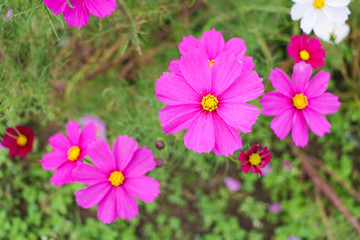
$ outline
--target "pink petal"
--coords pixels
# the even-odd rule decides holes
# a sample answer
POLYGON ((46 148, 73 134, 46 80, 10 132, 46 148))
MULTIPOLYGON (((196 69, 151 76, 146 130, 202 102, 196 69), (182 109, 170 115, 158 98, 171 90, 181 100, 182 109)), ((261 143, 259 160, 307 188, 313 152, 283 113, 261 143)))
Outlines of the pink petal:
POLYGON ((106 224, 108 224, 115 221, 118 217, 117 206, 117 200, 116 189, 112 188, 102 199, 98 204, 97 211, 97 215, 99 220, 100 220, 106 224))
POLYGON ((214 124, 212 118, 212 114, 207 112, 199 112, 199 113, 188 128, 184 137, 184 142, 186 147, 193 150, 195 152, 201 153, 204 152, 210 152, 213 148, 215 144, 214 129, 214 124))
POLYGON ((256 166, 251 166, 252 173, 253 171, 255 174, 259 174, 262 175, 262 171, 256 166))
POLYGON ((67 5, 67 1, 65 0, 44 0, 44 4, 50 9, 52 10, 55 15, 62 13, 67 5))
POLYGON ((221 155, 221 154, 225 156, 232 155, 234 151, 235 151, 240 148, 242 148, 242 143, 241 138, 237 130, 234 128, 228 125, 219 115, 215 113, 213 116, 214 127, 215 143, 213 150, 216 155, 221 155))
POLYGON ((211 71, 209 62, 207 57, 203 51, 199 49, 200 50, 195 50, 186 54, 181 57, 180 62, 180 68, 183 75, 185 79, 199 94, 204 95, 209 93, 211 88, 211 71))
POLYGON ((314 110, 320 113, 325 114, 332 114, 337 112, 339 107, 342 104, 338 101, 338 97, 335 95, 331 93, 326 93, 314 98, 308 99, 308 106, 314 110))
POLYGON ((97 129, 96 125, 92 122, 89 122, 82 130, 80 136, 79 143, 78 145, 82 147, 80 148, 86 149, 88 145, 97 139, 97 129))
POLYGON ((237 58, 235 58, 233 54, 229 52, 222 52, 217 58, 214 62, 211 70, 212 76, 212 85, 211 92, 218 96, 226 90, 233 83, 235 79, 239 77, 241 73, 242 65, 237 58))
POLYGON ((126 180, 126 184, 124 184, 124 188, 131 194, 145 202, 153 202, 160 192, 160 183, 154 179, 150 177, 146 176, 141 176, 139 177, 131 178, 127 178, 126 180))
POLYGON ((58 133, 53 136, 49 138, 49 142, 53 150, 65 151, 66 153, 71 147, 71 145, 67 138, 62 134, 60 133, 58 133))
POLYGON ((313 98, 321 95, 326 91, 328 87, 328 83, 330 79, 331 75, 322 70, 316 74, 311 80, 309 84, 305 90, 305 95, 309 97, 307 98, 313 98))
POLYGON ((108 177, 104 172, 100 171, 97 167, 87 164, 83 163, 79 163, 75 169, 74 168, 73 175, 74 181, 86 184, 92 185, 105 182, 108 182, 108 177))
POLYGON ((243 162, 248 162, 249 161, 249 157, 248 154, 242 151, 241 152, 239 158, 240 161, 243 162))
POLYGON ((90 17, 90 13, 83 1, 74 0, 70 0, 71 4, 76 8, 72 8, 69 6, 67 4, 63 12, 63 16, 66 21, 66 25, 71 25, 76 28, 78 27, 80 28, 88 23, 88 21, 90 17))
POLYGON ((231 101, 222 101, 217 111, 218 113, 225 122, 236 129, 246 133, 251 132, 251 128, 258 118, 260 111, 257 107, 246 103, 231 101))
POLYGON ((228 41, 227 41, 223 50, 223 51, 227 51, 232 53, 238 58, 240 58, 244 56, 247 48, 243 40, 239 38, 232 38, 228 41))
POLYGON ((248 162, 245 163, 241 165, 241 169, 247 174, 248 172, 251 168, 251 164, 248 162))
POLYGON ((262 84, 262 80, 255 71, 249 70, 251 71, 243 71, 240 76, 236 79, 230 87, 220 95, 218 99, 221 101, 226 100, 231 100, 235 101, 246 102, 254 100, 260 96, 263 93, 264 89, 264 85, 262 84))
POLYGON ((73 145, 77 146, 79 143, 79 135, 80 137, 79 130, 79 126, 78 122, 74 121, 69 121, 66 126, 67 137, 68 137, 70 143, 73 145))
POLYGON ((277 68, 273 69, 272 69, 270 74, 269 77, 274 88, 281 93, 287 96, 292 98, 294 96, 294 92, 291 83, 290 78, 284 72, 277 68))
POLYGON ((96 185, 91 185, 85 188, 75 192, 74 195, 76 196, 76 200, 77 204, 83 208, 87 209, 95 205, 101 201, 112 188, 111 184, 108 182, 103 182, 105 183, 94 184, 96 185))
POLYGON ((94 16, 103 18, 107 15, 112 14, 110 13, 115 12, 115 8, 117 5, 116 1, 114 0, 85 0, 85 3, 88 9, 94 16))
POLYGON ((119 136, 114 143, 112 152, 116 162, 117 168, 117 169, 121 171, 126 168, 127 164, 128 165, 132 158, 134 153, 138 148, 138 144, 132 137, 126 136, 119 136))
POLYGON ((53 170, 58 168, 59 167, 68 160, 67 155, 65 152, 61 151, 55 151, 55 152, 44 154, 44 155, 41 161, 42 168, 46 170, 53 170))
POLYGON ((248 56, 245 56, 240 58, 240 62, 244 63, 243 64, 242 73, 244 73, 244 72, 253 70, 253 69, 255 65, 253 62, 253 58, 248 56))
POLYGON ((164 107, 159 113, 159 119, 161 122, 161 126, 163 127, 163 131, 166 133, 175 133, 180 131, 188 127, 196 116, 201 111, 201 105, 200 103, 198 104, 173 105, 172 105, 164 107))
POLYGON ((288 53, 291 58, 297 59, 299 54, 299 52, 294 46, 288 45, 287 48, 288 53))
POLYGON ((240 190, 241 188, 241 183, 237 180, 233 178, 229 177, 226 177, 224 180, 225 186, 231 191, 236 192, 240 190))
POLYGON ((133 219, 137 214, 138 216, 138 205, 134 196, 132 195, 122 187, 117 187, 116 190, 117 208, 118 214, 122 219, 126 219, 133 220, 133 219))
POLYGON ((213 29, 210 31, 204 32, 200 40, 207 53, 208 57, 207 61, 208 60, 215 60, 217 57, 223 50, 225 43, 224 39, 220 31, 215 31, 217 30, 213 29))
POLYGON ((93 163, 103 172, 107 174, 109 174, 114 171, 117 170, 115 160, 109 146, 106 141, 102 140, 98 140, 90 144, 87 150, 90 158, 93 163))
POLYGON ((76 165, 77 164, 69 161, 67 161, 57 169, 50 180, 50 183, 55 185, 57 187, 61 186, 68 183, 74 182, 73 175, 73 170, 75 169, 76 165))
POLYGON ((293 76, 292 74, 293 85, 295 93, 303 93, 307 85, 312 73, 312 69, 311 65, 304 62, 296 63, 293 69, 293 76))
POLYGON ((290 131, 293 124, 293 120, 294 118, 295 112, 294 108, 289 108, 278 115, 272 120, 270 125, 276 136, 282 140, 288 135, 290 131))
POLYGON ((298 110, 297 109, 294 119, 295 119, 293 125, 292 129, 292 133, 291 135, 294 142, 296 146, 303 147, 304 147, 307 145, 308 141, 308 127, 302 111, 298 110))
POLYGON ((303 113, 306 120, 312 132, 318 136, 322 137, 326 133, 330 133, 330 128, 331 126, 326 117, 308 107, 303 109, 303 113))
POLYGON ((171 61, 170 62, 170 66, 169 64, 168 68, 170 71, 178 76, 179 76, 179 80, 183 81, 187 82, 186 81, 183 76, 180 69, 180 60, 173 60, 171 61))
POLYGON ((156 167, 156 163, 154 159, 154 157, 152 153, 152 150, 148 149, 144 146, 136 150, 131 160, 124 170, 123 169, 124 176, 125 174, 125 179, 144 175, 145 174, 150 171, 156 167))
POLYGON ((251 155, 253 153, 258 153, 259 150, 261 146, 257 144, 256 144, 252 146, 249 150, 247 154, 247 155, 251 155))
POLYGON ((263 106, 262 110, 262 114, 263 114, 267 116, 273 116, 278 115, 289 108, 292 108, 292 99, 278 92, 270 92, 268 93, 263 95, 261 100, 258 102, 263 106))
POLYGON ((156 98, 165 104, 178 104, 193 103, 197 104, 201 102, 202 98, 187 82, 182 80, 176 75, 173 73, 166 72, 157 80, 155 90, 155 94, 156 98))
POLYGON ((189 52, 195 49, 196 49, 200 48, 201 44, 199 40, 198 40, 193 36, 191 35, 187 37, 183 37, 183 41, 178 45, 179 50, 181 55, 184 55, 189 52))

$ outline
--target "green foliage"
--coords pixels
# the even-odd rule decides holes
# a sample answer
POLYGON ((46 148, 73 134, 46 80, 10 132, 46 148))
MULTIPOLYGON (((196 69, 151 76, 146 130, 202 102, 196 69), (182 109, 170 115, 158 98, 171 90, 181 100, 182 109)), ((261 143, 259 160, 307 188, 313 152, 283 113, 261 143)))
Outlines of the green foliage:
MULTIPOLYGON (((293 156, 286 142, 277 139, 269 127, 271 117, 260 116, 251 133, 242 135, 245 151, 256 142, 268 147, 273 154, 272 163, 273 171, 268 175, 260 178, 251 173, 246 175, 235 164, 224 157, 218 157, 213 154, 197 154, 185 148, 183 142, 184 132, 171 135, 163 133, 157 114, 164 105, 155 98, 154 84, 169 65, 170 60, 180 58, 177 46, 183 36, 192 35, 199 38, 203 32, 215 28, 223 33, 226 40, 235 37, 243 38, 247 46, 247 55, 253 56, 257 71, 264 81, 266 91, 273 90, 267 76, 276 65, 291 73, 292 60, 287 57, 286 46, 293 35, 300 32, 299 23, 291 21, 289 13, 292 2, 288 0, 271 1, 265 0, 232 0, 226 1, 204 0, 144 0, 132 1, 124 0, 126 7, 103 19, 91 17, 88 25, 79 30, 65 24, 64 18, 51 14, 49 22, 47 9, 42 5, 25 14, 18 15, 11 21, 3 20, 10 7, 16 14, 38 4, 36 0, 5 0, 0 7, 0 133, 7 127, 22 124, 33 128, 36 136, 35 148, 25 159, 9 158, 5 149, 0 152, 0 239, 210 239, 286 239, 290 236, 299 236, 303 239, 327 239, 324 222, 314 194, 314 182, 303 176, 300 161, 293 156), (52 173, 42 170, 39 162, 43 154, 51 151, 47 139, 56 132, 63 132, 67 120, 76 120, 86 114, 98 115, 107 125, 110 144, 120 135, 132 135, 139 143, 152 149, 155 156, 164 159, 165 165, 149 174, 161 182, 161 194, 154 203, 140 203, 140 214, 132 222, 119 220, 106 226, 96 218, 96 207, 85 211, 76 205, 73 193, 84 186, 80 184, 71 184, 58 188, 48 183, 52 173), (242 190, 236 193, 230 192, 222 183, 226 175, 242 181, 242 190), (279 214, 270 213, 267 206, 274 202, 281 202, 283 209, 279 214), (156 139, 163 139, 166 145, 164 150, 155 149, 156 139), (286 170, 282 165, 284 159, 292 163, 292 170, 286 170)), ((357 159, 360 153, 360 107, 359 48, 360 4, 354 0, 350 5, 351 14, 349 23, 353 33, 350 38, 338 45, 322 43, 327 52, 325 70, 333 74, 328 90, 338 95, 342 103, 339 113, 328 117, 332 132, 320 138, 310 133, 310 143, 304 150, 319 159, 353 189, 360 184, 360 166, 357 159)), ((356 232, 330 200, 323 196, 321 201, 324 206, 333 239, 359 239, 356 232)), ((355 218, 360 219, 360 205, 349 192, 332 177, 322 174, 355 218)), ((238 157, 240 151, 235 151, 234 158, 238 157)), ((257 99, 253 104, 259 106, 257 99)))

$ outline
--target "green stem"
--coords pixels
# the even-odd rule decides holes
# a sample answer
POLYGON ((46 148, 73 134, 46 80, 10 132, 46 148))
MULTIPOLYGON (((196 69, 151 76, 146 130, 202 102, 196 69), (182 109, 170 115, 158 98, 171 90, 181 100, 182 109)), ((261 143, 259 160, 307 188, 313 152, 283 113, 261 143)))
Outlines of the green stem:
POLYGON ((49 11, 47 7, 45 7, 47 14, 47 16, 48 18, 53 31, 56 36, 59 42, 60 39, 58 35, 51 19, 51 17, 49 11))
POLYGON ((70 8, 74 8, 76 7, 72 6, 70 0, 67 0, 68 5, 70 8))
POLYGON ((19 137, 12 134, 8 133, 10 132, 5 131, 4 136, 5 134, 11 137, 12 138, 16 139, 19 137))
POLYGON ((12 18, 13 18, 20 15, 30 12, 34 10, 40 6, 42 3, 43 5, 43 0, 40 0, 37 4, 23 11, 13 15, 12 18))
POLYGON ((233 162, 237 164, 241 163, 233 157, 231 156, 227 157, 233 162))

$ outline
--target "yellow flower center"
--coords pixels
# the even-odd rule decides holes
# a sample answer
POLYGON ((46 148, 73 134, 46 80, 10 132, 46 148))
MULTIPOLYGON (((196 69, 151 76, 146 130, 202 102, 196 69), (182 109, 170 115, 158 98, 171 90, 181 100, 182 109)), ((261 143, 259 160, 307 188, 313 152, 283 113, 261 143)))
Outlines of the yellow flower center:
POLYGON ((295 106, 296 108, 302 110, 300 109, 304 109, 308 104, 308 101, 306 96, 301 93, 302 94, 297 94, 293 97, 292 101, 293 101, 294 108, 295 106))
POLYGON ((217 108, 218 102, 217 98, 213 95, 209 94, 207 96, 203 97, 202 101, 201 102, 202 105, 204 110, 206 111, 210 111, 210 112, 215 110, 217 108))
POLYGON ((303 50, 301 51, 300 52, 300 58, 305 61, 309 60, 310 59, 310 55, 308 51, 304 50, 303 50))
POLYGON ((22 146, 22 147, 26 145, 28 141, 26 137, 23 135, 19 135, 16 140, 18 146, 22 146))
POLYGON ((209 63, 211 68, 212 68, 214 61, 215 60, 208 60, 209 63))
POLYGON ((325 5, 325 0, 314 0, 314 7, 317 9, 322 9, 325 5))
POLYGON ((124 176, 121 172, 117 171, 113 171, 115 172, 112 172, 108 180, 110 181, 112 185, 116 187, 122 184, 124 180, 124 176))
POLYGON ((78 146, 74 146, 70 148, 68 152, 68 159, 71 161, 75 161, 79 158, 80 154, 80 152, 81 152, 79 147, 78 146))
POLYGON ((252 153, 249 157, 249 162, 252 164, 250 165, 257 166, 261 163, 261 156, 257 153, 252 153))

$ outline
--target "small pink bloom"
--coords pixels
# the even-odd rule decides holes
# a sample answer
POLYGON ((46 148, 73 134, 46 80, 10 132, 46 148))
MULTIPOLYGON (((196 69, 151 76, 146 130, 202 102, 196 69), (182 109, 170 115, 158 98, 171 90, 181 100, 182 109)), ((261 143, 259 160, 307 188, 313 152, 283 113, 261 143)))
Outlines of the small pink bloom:
POLYGON ((270 125, 276 136, 282 140, 287 136, 292 128, 292 139, 297 146, 304 147, 308 144, 308 124, 313 133, 321 137, 326 133, 330 133, 330 129, 331 125, 323 114, 329 114, 336 113, 340 104, 338 97, 330 93, 324 92, 327 91, 330 74, 322 70, 315 75, 310 81, 312 70, 310 65, 303 62, 294 65, 292 79, 292 83, 288 76, 282 71, 276 68, 272 70, 269 78, 274 88, 277 90, 263 95, 262 99, 258 102, 263 106, 262 113, 267 116, 276 116, 272 121, 270 125))
POLYGON ((105 123, 95 116, 87 114, 88 115, 86 115, 80 119, 79 120, 79 124, 81 128, 82 128, 89 123, 92 122, 94 123, 97 129, 97 135, 99 139, 103 140, 108 141, 106 134, 106 132, 107 132, 105 123))
POLYGON ((291 170, 292 166, 290 162, 285 160, 285 161, 282 162, 283 167, 287 170, 291 170))
POLYGON ((53 136, 49 138, 49 142, 54 152, 50 153, 44 155, 41 161, 42 168, 46 170, 56 170, 54 174, 50 180, 50 183, 58 187, 68 183, 74 182, 73 178, 72 173, 76 166, 80 164, 84 158, 88 153, 87 149, 89 144, 96 140, 96 127, 94 123, 88 123, 79 133, 79 126, 78 122, 74 121, 69 121, 66 127, 67 137, 60 133, 58 133, 53 136))
POLYGON ((2 147, 9 148, 9 156, 12 157, 19 156, 23 158, 24 157, 32 150, 33 146, 34 136, 33 131, 32 129, 21 126, 15 126, 16 130, 13 128, 8 128, 6 129, 4 134, 4 138, 1 143, 2 147))
POLYGON ((267 175, 273 170, 272 166, 268 164, 268 165, 265 166, 262 170, 262 176, 266 176, 267 175))
POLYGON ((115 11, 115 7, 117 6, 116 0, 69 0, 71 4, 74 8, 70 7, 67 2, 67 0, 44 0, 45 5, 54 12, 55 16, 63 12, 64 19, 66 20, 66 24, 74 26, 75 28, 79 27, 80 28, 88 23, 90 17, 90 13, 95 16, 103 18, 108 15, 115 11))
POLYGON ((301 238, 300 237, 290 236, 289 236, 288 240, 301 240, 301 238))
POLYGON ((274 204, 270 204, 268 208, 270 212, 274 213, 278 213, 281 212, 282 208, 282 205, 279 203, 272 203, 274 204))
POLYGON ((5 20, 6 21, 10 21, 12 19, 13 13, 13 9, 9 9, 6 15, 5 20))
POLYGON ((292 44, 287 46, 288 53, 290 57, 295 59, 295 63, 304 62, 309 64, 315 69, 324 65, 324 60, 322 60, 326 57, 326 53, 325 50, 321 47, 321 43, 318 39, 314 37, 312 38, 308 41, 308 36, 305 34, 300 37, 299 35, 295 35, 294 37, 290 39, 291 43, 292 44))
POLYGON ((144 147, 138 148, 138 143, 128 136, 121 136, 116 139, 111 152, 109 145, 104 140, 98 140, 89 145, 88 152, 89 156, 95 166, 83 163, 80 163, 73 173, 75 181, 90 185, 89 186, 76 192, 75 193, 77 204, 84 208, 90 208, 98 203, 97 211, 98 219, 107 224, 113 222, 118 218, 133 220, 134 216, 138 215, 138 205, 135 196, 145 202, 153 202, 160 192, 160 185, 155 179, 143 175, 155 168, 156 164, 152 151, 144 147))
POLYGON ((156 86, 156 96, 162 103, 167 104, 159 113, 159 117, 162 126, 165 133, 175 133, 187 128, 184 141, 186 147, 198 153, 214 151, 216 155, 227 155, 231 154, 236 150, 242 147, 241 138, 237 130, 247 133, 251 131, 251 127, 256 121, 260 112, 258 108, 245 102, 254 100, 262 94, 263 90, 262 80, 255 71, 249 70, 249 64, 245 62, 240 62, 238 58, 230 51, 223 51, 215 59, 212 63, 209 63, 209 56, 216 56, 214 52, 209 50, 209 55, 201 49, 196 49, 192 51, 186 51, 178 62, 178 74, 165 72, 157 81, 156 86))
POLYGON ((240 190, 241 188, 241 183, 237 180, 233 178, 229 177, 227 177, 224 179, 224 183, 227 188, 231 191, 236 192, 240 190))
POLYGON ((264 168, 266 165, 270 163, 271 159, 271 153, 269 152, 267 147, 266 147, 261 150, 260 151, 261 145, 253 145, 249 150, 247 153, 241 151, 239 158, 240 161, 245 163, 241 165, 241 169, 247 174, 250 169, 255 173, 260 173, 258 174, 262 175, 262 170, 261 172, 260 168, 264 168))

